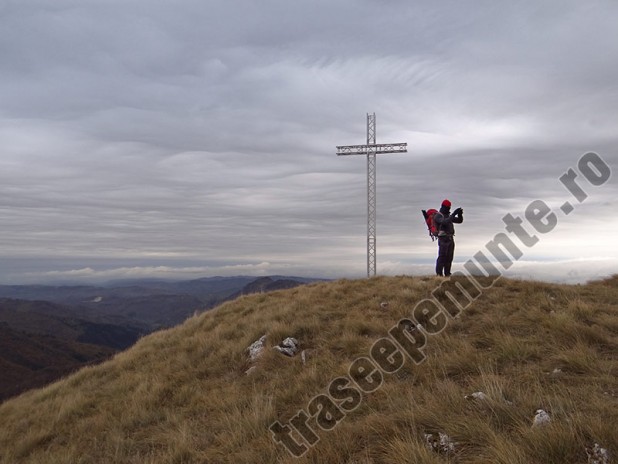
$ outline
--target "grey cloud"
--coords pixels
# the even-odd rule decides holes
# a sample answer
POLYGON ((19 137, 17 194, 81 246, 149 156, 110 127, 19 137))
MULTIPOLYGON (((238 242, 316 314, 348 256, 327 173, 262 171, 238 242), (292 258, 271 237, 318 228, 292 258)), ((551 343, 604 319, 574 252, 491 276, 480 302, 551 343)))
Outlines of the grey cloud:
MULTIPOLYGON (((366 192, 365 158, 335 156, 335 145, 365 143, 365 113, 378 113, 378 142, 409 142, 409 154, 378 157, 378 266, 389 272, 414 272, 434 259, 435 249, 427 239, 419 211, 448 197, 466 209, 466 223, 459 228, 458 253, 473 253, 503 227, 501 219, 505 213, 521 214, 531 200, 540 198, 557 207, 570 195, 556 180, 586 151, 598 151, 613 168, 616 163, 618 43, 615 27, 618 9, 613 1, 542 3, 527 1, 505 4, 479 0, 466 6, 448 0, 427 4, 396 1, 236 2, 184 0, 173 4, 164 2, 43 1, 5 2, 0 9, 0 259, 0 280, 64 275, 93 279, 111 275, 232 271, 243 266, 255 272, 364 275, 366 192)), ((569 233, 555 233, 525 257, 532 262, 539 256, 575 260, 596 250, 590 245, 555 247, 580 234, 577 224, 601 215, 617 191, 615 176, 605 186, 590 189, 590 198, 559 225, 569 233)))

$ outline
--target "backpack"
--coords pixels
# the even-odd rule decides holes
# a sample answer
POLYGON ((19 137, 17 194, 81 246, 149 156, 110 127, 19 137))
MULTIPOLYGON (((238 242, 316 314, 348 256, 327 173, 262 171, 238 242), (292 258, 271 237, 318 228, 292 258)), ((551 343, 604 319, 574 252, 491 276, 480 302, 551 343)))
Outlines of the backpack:
POLYGON ((426 211, 424 210, 422 211, 425 219, 426 224, 428 228, 429 234, 433 241, 438 237, 439 229, 438 225, 435 223, 434 218, 437 213, 440 213, 435 209, 430 209, 426 211))

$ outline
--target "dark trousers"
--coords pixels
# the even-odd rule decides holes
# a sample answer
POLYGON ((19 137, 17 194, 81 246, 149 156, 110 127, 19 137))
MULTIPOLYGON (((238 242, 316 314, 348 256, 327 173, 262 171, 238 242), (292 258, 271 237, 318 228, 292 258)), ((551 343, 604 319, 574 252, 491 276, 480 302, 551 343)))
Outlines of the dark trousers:
POLYGON ((454 255, 455 243, 453 237, 438 237, 438 257, 436 263, 436 274, 442 276, 451 276, 451 267, 454 255))

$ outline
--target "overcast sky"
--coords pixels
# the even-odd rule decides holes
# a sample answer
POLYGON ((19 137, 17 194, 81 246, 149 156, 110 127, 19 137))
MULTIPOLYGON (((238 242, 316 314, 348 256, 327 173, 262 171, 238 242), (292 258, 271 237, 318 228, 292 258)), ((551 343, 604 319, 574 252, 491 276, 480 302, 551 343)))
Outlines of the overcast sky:
POLYGON ((618 169, 618 5, 615 0, 496 1, 312 0, 0 0, 0 284, 78 280, 93 281, 132 277, 192 278, 217 275, 296 275, 320 277, 361 277, 366 275, 366 159, 362 156, 336 157, 336 145, 366 143, 366 113, 377 113, 377 143, 408 142, 408 153, 377 156, 377 266, 379 274, 431 274, 437 249, 428 236, 419 210, 438 206, 445 197, 464 209, 465 222, 457 228, 455 270, 505 228, 503 215, 523 216, 530 201, 543 200, 557 213, 558 225, 530 249, 522 245, 523 257, 509 269, 511 275, 557 281, 581 282, 618 272, 617 211, 618 175, 597 187, 577 177, 588 197, 579 204, 558 179, 587 152, 596 152, 613 171, 618 169), (558 208, 569 199, 576 208, 567 216, 558 208))

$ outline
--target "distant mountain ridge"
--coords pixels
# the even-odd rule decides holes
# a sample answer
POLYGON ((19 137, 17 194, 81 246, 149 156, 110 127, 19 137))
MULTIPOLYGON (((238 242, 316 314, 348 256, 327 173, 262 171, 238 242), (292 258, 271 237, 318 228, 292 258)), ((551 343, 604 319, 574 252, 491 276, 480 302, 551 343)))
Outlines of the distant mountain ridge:
POLYGON ((120 325, 105 321, 101 316, 89 317, 90 313, 79 313, 65 306, 45 301, 32 301, 0 298, 0 322, 4 322, 11 329, 24 333, 56 337, 65 341, 96 344, 115 349, 124 349, 133 344, 146 330, 127 323, 120 325))
POLYGON ((239 291, 227 298, 231 300, 243 295, 247 295, 257 293, 263 293, 273 291, 294 288, 305 283, 289 278, 280 278, 280 279, 269 277, 262 277, 251 282, 246 285, 239 291))
POLYGON ((78 286, 28 285, 0 285, 0 298, 45 301, 68 306, 82 312, 103 315, 107 318, 114 317, 123 317, 133 320, 134 324, 145 324, 150 330, 177 325, 197 311, 203 311, 243 294, 252 293, 250 285, 256 281, 255 286, 263 291, 271 291, 317 281, 322 279, 280 276, 273 276, 257 278, 250 276, 236 276, 232 277, 212 277, 183 281, 137 280, 113 281, 111 286, 78 286))

